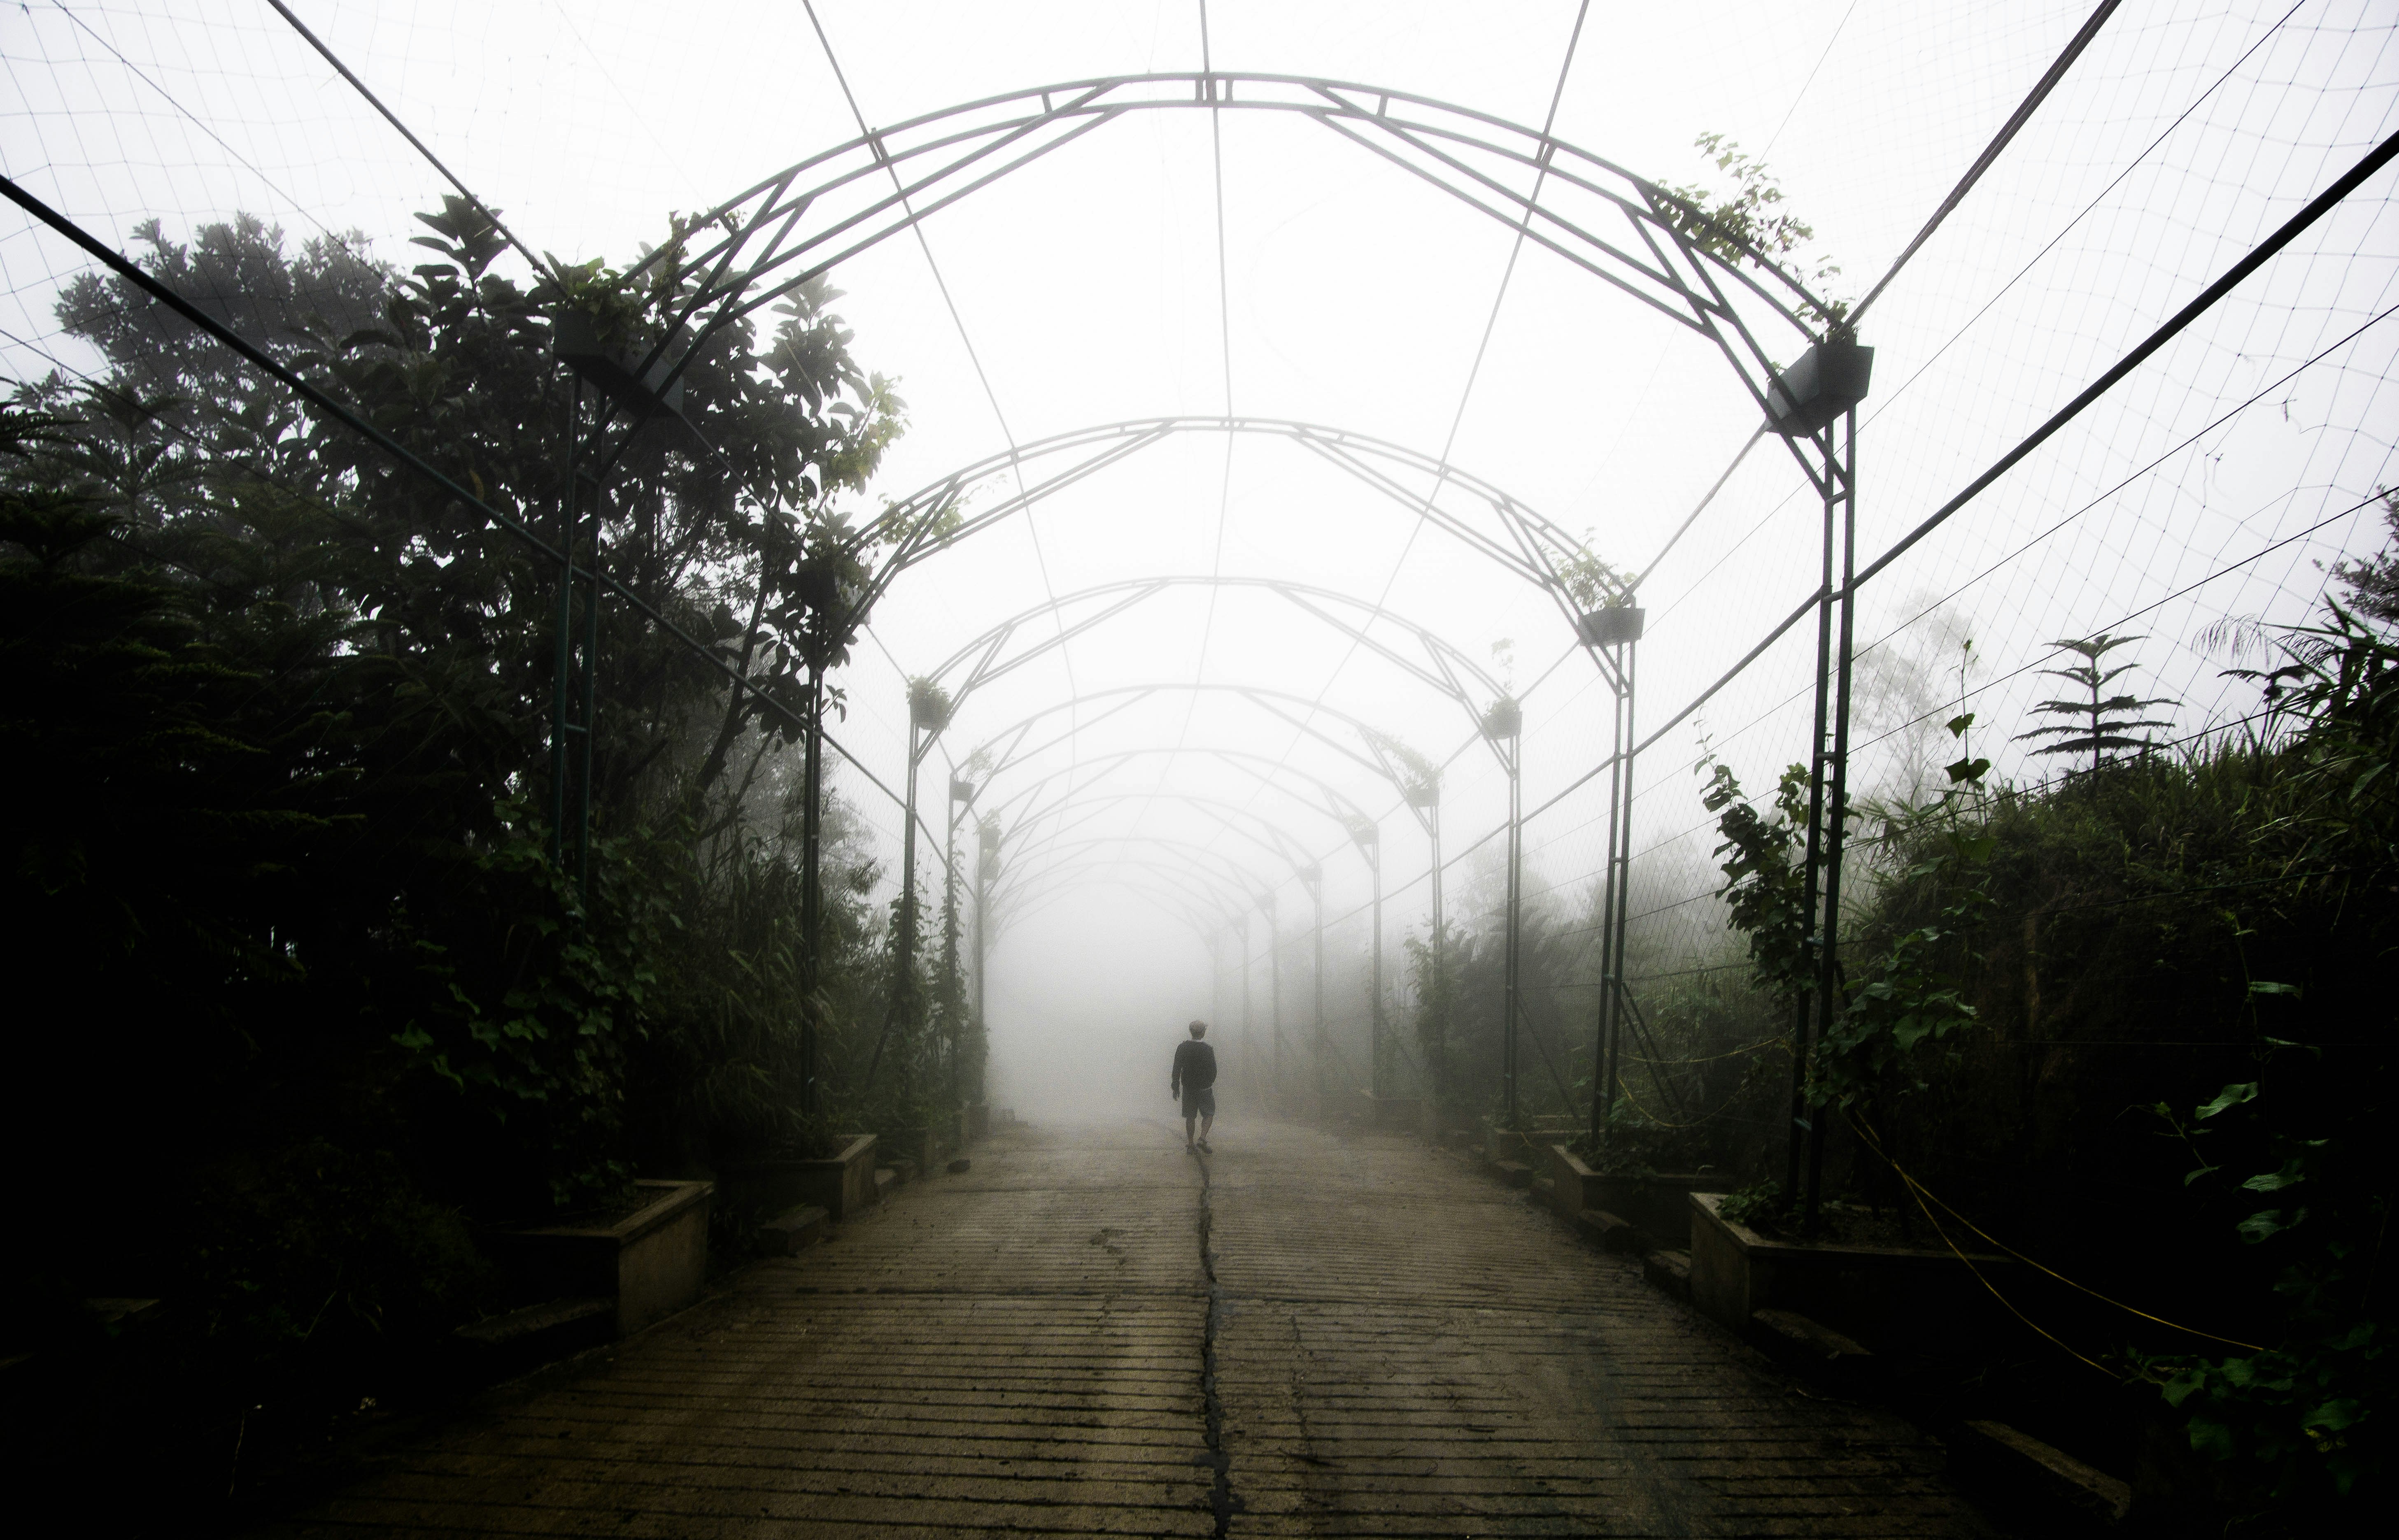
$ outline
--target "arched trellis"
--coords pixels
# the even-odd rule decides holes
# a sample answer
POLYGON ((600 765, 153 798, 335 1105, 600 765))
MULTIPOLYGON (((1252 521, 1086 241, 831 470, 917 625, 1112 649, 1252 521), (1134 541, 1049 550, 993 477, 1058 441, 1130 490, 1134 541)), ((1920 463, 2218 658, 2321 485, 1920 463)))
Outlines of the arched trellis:
MULTIPOLYGON (((1041 753, 1130 705, 1161 693, 1219 696, 1247 701, 1389 783, 1428 838, 1430 934, 1438 947, 1443 930, 1443 881, 1438 769, 1422 776, 1397 761, 1392 750, 1396 740, 1352 714, 1294 693, 1263 686, 1169 682, 1091 690, 1048 705, 990 736, 969 757, 969 763, 987 758, 994 777, 1015 761, 1041 753), (1029 747, 1024 739, 1036 724, 1055 713, 1113 698, 1120 702, 1091 722, 1029 747), (1362 754, 1315 724, 1310 716, 1329 716, 1354 730, 1367 752, 1362 754)), ((1351 839, 1367 860, 1372 880, 1370 971, 1373 1091, 1378 1098, 1389 1094, 1389 1071, 1383 994, 1384 939, 1380 820, 1354 805, 1342 817, 1351 839)), ((1071 781, 1081 766, 1035 782, 1033 790, 1063 777, 1071 781)), ((979 990, 984 953, 980 931, 976 951, 979 990)), ((978 886, 979 906, 990 896, 978 886)), ((1036 816, 1028 809, 1020 825, 1036 816)))
MULTIPOLYGON (((1320 1102, 1324 1096, 1329 1031, 1324 996, 1324 912, 1321 862, 1297 837, 1243 803, 1155 788, 1094 795, 1088 787, 1077 790, 1047 811, 1063 816, 1069 807, 1089 807, 1094 817, 1099 809, 1130 802, 1168 802, 1195 809, 1229 832, 1250 841, 1287 865, 1309 896, 1313 909, 1311 973, 1314 1079, 1320 1102)), ((1373 925, 1381 925, 1382 875, 1376 823, 1347 800, 1320 808, 1302 802, 1303 808, 1329 821, 1357 852, 1369 873, 1374 892, 1373 925)), ((1383 1094, 1380 1060, 1383 1054, 1380 935, 1376 937, 1368 985, 1372 1035, 1369 1054, 1377 1095, 1383 1094)), ((1070 823, 1020 848, 1020 858, 1044 854, 1082 825, 1070 823)), ((1054 887, 1060 880, 1054 871, 1044 874, 1054 887)), ((1022 904, 1033 896, 1021 894, 1016 901, 1022 904)))
MULTIPOLYGON (((1134 114, 1176 110, 1278 114, 1330 131, 1488 216, 1714 345, 1817 491, 1824 506, 1823 574, 1815 596, 1819 638, 1807 886, 1812 913, 1821 871, 1837 892, 1849 699, 1855 487, 1855 412, 1870 361, 1829 306, 1770 258, 1688 201, 1586 150, 1503 118, 1408 91, 1317 77, 1209 71, 1095 78, 1003 93, 875 129, 789 168, 700 217, 633 269, 661 297, 660 324, 644 356, 616 359, 613 372, 630 384, 631 432, 666 405, 665 394, 710 336, 923 219, 1090 133, 1134 114), (1780 338, 1800 359, 1785 372, 1766 338, 1780 338), (1507 179, 1528 173, 1534 191, 1519 192, 1507 179), (1841 641, 1834 662, 1835 609, 1841 641), (1836 586, 1836 546, 1845 552, 1836 586)), ((1608 1046, 1620 976, 1627 838, 1616 811, 1627 794, 1630 709, 1619 683, 1605 905, 1612 938, 1598 1035, 1608 1046)), ((569 724, 571 562, 562 579, 556 734, 560 766, 570 730, 590 736, 590 701, 569 724)), ((1593 1132, 1603 1138, 1614 1052, 1604 1047, 1608 1071, 1593 1090, 1593 1132)), ((1834 925, 1827 915, 1817 950, 1821 973, 1832 977, 1834 925)), ((810 722, 821 726, 820 682, 812 675, 810 722)), ((819 751, 811 732, 809 797, 814 805, 819 751)))
MULTIPOLYGON (((1065 645, 1068 641, 1161 594, 1183 588, 1243 588, 1272 593, 1396 666, 1409 677, 1457 703, 1491 750, 1507 778, 1509 805, 1502 1079, 1509 1112, 1513 1114, 1517 1079, 1521 928, 1521 710, 1488 672, 1439 633, 1380 604, 1321 587, 1264 578, 1192 575, 1124 580, 1061 596, 1007 617, 956 651, 928 677, 939 682, 957 681, 948 693, 952 705, 961 705, 981 686, 1065 645), (1027 623, 1083 603, 1099 603, 1096 612, 1058 628, 1014 655, 1003 649, 1027 623), (1423 656, 1412 656, 1375 632, 1377 625, 1398 628, 1415 638, 1423 656)), ((1382 1090, 1380 879, 1377 858, 1375 948, 1376 1090, 1382 1090)), ((1408 799, 1434 841, 1435 902, 1434 945, 1439 955, 1444 940, 1438 903, 1439 866, 1437 802, 1408 799)), ((933 742, 912 719, 906 814, 908 831, 914 831, 917 765, 933 742)), ((1624 646, 1602 655, 1613 682, 1630 677, 1624 646)), ((902 875, 902 915, 913 915, 914 861, 909 858, 902 875)), ((1399 781, 1379 747, 1383 773, 1399 781)))
POLYGON ((1208 71, 1099 77, 1020 89, 936 110, 861 135, 777 172, 689 223, 685 233, 630 269, 671 296, 667 327, 633 375, 661 367, 670 383, 690 353, 674 343, 703 344, 710 333, 779 301, 849 259, 1093 131, 1138 114, 1181 111, 1276 115, 1320 127, 1425 181, 1716 346, 1763 412, 1777 366, 1758 333, 1813 344, 1835 319, 1833 309, 1765 252, 1668 189, 1551 134, 1419 93, 1317 76, 1208 71), (1511 174, 1537 180, 1549 203, 1506 183, 1511 174))
MULTIPOLYGON (((1121 750, 1050 772, 1016 789, 990 813, 981 839, 976 888, 974 947, 978 1012, 984 997, 990 935, 986 920, 996 898, 994 886, 999 873, 1001 852, 1010 838, 999 822, 1011 806, 1035 800, 1045 787, 1057 780, 1086 777, 1081 790, 1094 790, 1101 777, 1137 759, 1183 756, 1215 759, 1246 772, 1265 790, 1291 797, 1308 811, 1333 817, 1350 829, 1375 879, 1379 920, 1380 870, 1379 842, 1356 839, 1353 831, 1359 824, 1373 830, 1376 820, 1334 783, 1307 770, 1249 750, 1198 746, 1155 747, 1121 750), (1320 808, 1299 797, 1284 781, 1292 777, 1308 781, 1324 797, 1326 806, 1320 808)), ((1318 977, 1321 976, 1321 876, 1302 881, 1309 888, 1316 911, 1318 977)), ((1276 910, 1271 887, 1256 897, 1256 904, 1271 915, 1276 910)), ((1295 841, 1282 857, 1297 867, 1306 848, 1295 841)), ((1037 814, 1020 815, 1019 831, 1031 818, 1060 810, 1054 804, 1037 814)), ((1152 790, 1146 794, 1169 798, 1179 793, 1152 790)))
MULTIPOLYGON (((1128 864, 1134 850, 1171 862, 1186 875, 1201 880, 1221 902, 1230 891, 1247 891, 1252 906, 1267 916, 1269 941, 1269 1036, 1275 1085, 1288 1084, 1282 1066, 1283 1050, 1281 934, 1275 885, 1250 890, 1241 886, 1248 869, 1208 845, 1160 835, 1133 832, 1056 842, 1048 852, 1064 858, 1047 874, 1055 885, 1093 874, 1107 875, 1128 864), (1101 851, 1116 852, 1106 858, 1097 857, 1101 851)), ((1330 1044, 1323 990, 1323 913, 1321 867, 1303 851, 1277 852, 1291 867, 1290 876, 1308 893, 1313 912, 1311 982, 1311 1060, 1314 1087, 1320 1105, 1327 1091, 1325 1077, 1330 1044)), ((1246 948, 1246 923, 1240 924, 1246 948)), ((1247 999, 1243 1025, 1248 1026, 1247 999)))

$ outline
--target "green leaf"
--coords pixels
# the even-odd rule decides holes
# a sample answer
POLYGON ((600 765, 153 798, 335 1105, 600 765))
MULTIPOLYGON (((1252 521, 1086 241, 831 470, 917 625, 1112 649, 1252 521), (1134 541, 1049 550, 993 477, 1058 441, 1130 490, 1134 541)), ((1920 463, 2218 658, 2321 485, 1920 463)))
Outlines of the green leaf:
POLYGON ((2284 983, 2256 980, 2248 983, 2247 992, 2252 996, 2262 994, 2286 996, 2297 998, 2302 994, 2301 987, 2284 983))
POLYGON ((2195 1117, 2203 1120, 2212 1117, 2232 1107, 2256 1099, 2259 1092, 2258 1083, 2230 1083, 2211 1101, 2196 1109, 2195 1117))
POLYGON ((2306 1178, 2299 1159, 2294 1157, 2278 1172, 2259 1174, 2249 1178, 2241 1184, 2243 1189, 2261 1192, 2277 1191, 2301 1183, 2306 1178))

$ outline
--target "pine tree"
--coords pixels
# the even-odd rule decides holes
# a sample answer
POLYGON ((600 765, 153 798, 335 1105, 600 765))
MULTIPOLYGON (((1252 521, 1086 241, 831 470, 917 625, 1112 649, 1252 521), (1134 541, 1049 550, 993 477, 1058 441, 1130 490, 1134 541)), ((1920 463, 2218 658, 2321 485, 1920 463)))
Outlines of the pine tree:
POLYGON ((2041 755, 2090 753, 2090 769, 2095 775, 2108 754, 2156 747, 2154 740, 2134 734, 2172 725, 2170 721, 2140 717, 2149 708, 2178 705, 2178 700, 2104 694, 2108 684, 2139 666, 2130 663, 2111 669, 2103 668, 2101 660, 2113 650, 2145 639, 2100 634, 2090 639, 2059 639, 2051 644, 2083 658, 2080 665, 2040 670, 2083 687, 2087 699, 2043 701, 2031 709, 2062 720, 2016 735, 2015 741, 2046 738, 2055 739, 2034 751, 2041 755))

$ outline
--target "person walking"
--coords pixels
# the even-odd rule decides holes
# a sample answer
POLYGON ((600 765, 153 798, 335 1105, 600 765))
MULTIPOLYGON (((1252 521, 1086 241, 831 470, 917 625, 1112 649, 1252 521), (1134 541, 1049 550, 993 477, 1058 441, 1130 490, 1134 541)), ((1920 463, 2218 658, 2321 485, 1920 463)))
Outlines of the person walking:
POLYGON ((1173 1056, 1169 1093, 1180 1096, 1186 1137, 1186 1151, 1213 1153, 1207 1138, 1216 1111, 1213 1089, 1217 1069, 1213 1047, 1203 1041, 1207 1027, 1206 1022, 1195 1020, 1188 1024, 1189 1039, 1178 1045, 1173 1056))

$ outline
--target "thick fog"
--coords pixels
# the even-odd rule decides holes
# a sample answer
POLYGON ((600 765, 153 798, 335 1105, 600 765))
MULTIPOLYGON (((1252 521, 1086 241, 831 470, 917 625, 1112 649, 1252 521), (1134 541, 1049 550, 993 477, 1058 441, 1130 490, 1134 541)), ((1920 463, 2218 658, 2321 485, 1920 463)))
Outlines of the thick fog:
MULTIPOLYGON (((972 784, 958 866, 971 872, 978 817, 1002 830, 986 930, 995 1100, 1041 1117, 1154 1110, 1179 1023, 1237 1008, 1244 966, 1261 1015, 1278 932, 1290 1033, 1314 1031, 1312 870, 1321 869, 1330 1035, 1367 1007, 1371 909, 1364 827, 1380 845, 1386 1011, 1403 1007, 1406 941, 1430 922, 1430 838, 1387 773, 1402 750, 1436 767, 1452 920, 1471 932, 1494 924, 1509 777, 1476 719, 1501 694, 1522 700, 1525 904, 1571 926, 1598 881, 1611 692, 1554 600, 1469 538, 1505 540, 1484 490, 1509 496, 1643 585, 1638 730, 1669 723, 1635 782, 1633 844, 1660 912, 1711 885, 1694 766, 1712 750, 1755 788, 1803 751, 1813 630, 1802 625, 1701 707, 1692 704, 1816 582, 1821 507, 1782 440, 1754 444, 1758 409, 1715 344, 1599 276, 1298 113, 1129 113, 842 263, 831 277, 861 359, 908 401, 907 429, 850 511, 861 518, 973 466, 959 511, 1032 505, 909 569, 881 601, 847 668, 834 790, 862 824, 885 902, 898 887, 910 678, 934 677, 960 698, 921 766, 923 817, 942 831, 948 777, 972 784), (989 459, 1127 418, 1226 416, 1069 477, 1079 458, 989 459), (1347 461, 1267 422, 1362 436, 1347 461)), ((678 210, 705 209, 859 133, 998 92, 1116 74, 1213 68, 1398 86, 1556 136, 1645 178, 1728 197, 1732 175, 1695 142, 1713 133, 1764 159, 1790 213, 1812 228, 1787 259, 1830 297, 1853 300, 1883 273, 2088 13, 2082 0, 1992 10, 1823 1, 1721 7, 1601 7, 1578 41, 1573 5, 1212 4, 826 4, 720 7, 698 28, 670 8, 342 5, 311 10, 325 37, 537 250, 624 263, 678 210)), ((1919 791, 1954 750, 1939 723, 1966 709, 2003 774, 2043 773, 2012 739, 2052 684, 2038 675, 2057 638, 2139 632, 2143 687, 2187 734, 2250 709, 2202 632, 2224 615, 2297 621, 2317 601, 2326 563, 2374 546, 2392 432, 2389 328, 2369 327, 2399 266, 2387 202, 2348 206, 1867 591, 1860 611, 1861 785, 1919 791)), ((2284 7, 2189 5, 2114 23, 1874 310, 1861 335, 1878 351, 1861 430, 1858 555, 1869 559, 1976 475, 2303 202, 2390 112, 2378 53, 2343 47, 2342 13, 2276 32, 2284 7)), ((47 63, 12 130, 12 169, 120 245, 150 216, 174 235, 249 209, 301 239, 357 228, 393 262, 447 187, 285 28, 243 21, 244 68, 221 67, 225 3, 14 19, 47 63), (210 115, 210 132, 156 107, 160 92, 210 115)), ((42 277, 77 261, 31 232, 12 237, 10 335, 20 372, 80 345, 55 333, 42 277)), ((1504 185, 1531 191, 1525 166, 1493 163, 1504 185)))

